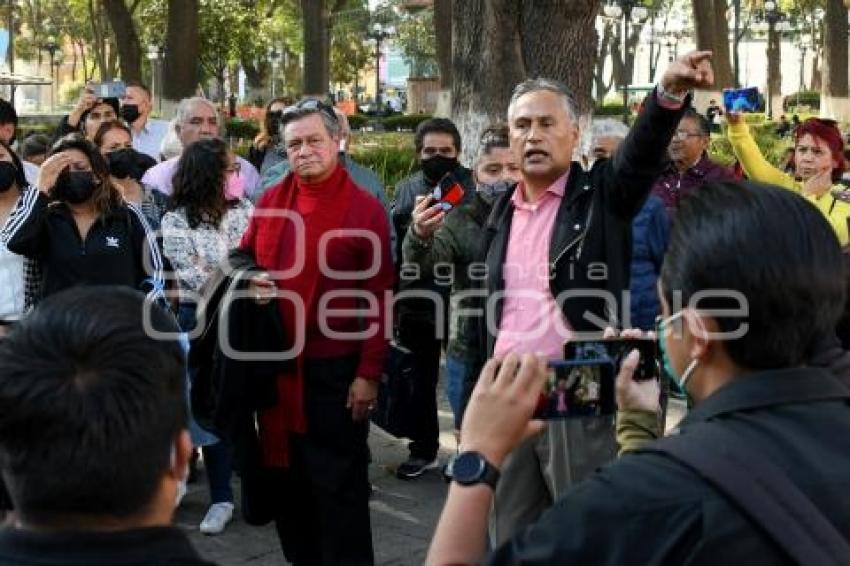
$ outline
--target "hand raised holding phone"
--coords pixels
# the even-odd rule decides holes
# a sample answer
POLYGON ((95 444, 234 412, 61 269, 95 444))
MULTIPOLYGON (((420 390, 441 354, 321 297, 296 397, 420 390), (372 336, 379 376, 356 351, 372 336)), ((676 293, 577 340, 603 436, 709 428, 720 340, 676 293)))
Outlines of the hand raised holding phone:
POLYGON ((431 195, 417 197, 415 206, 412 213, 412 229, 417 236, 423 239, 429 239, 443 223, 446 213, 460 205, 463 201, 464 191, 461 184, 453 174, 447 173, 433 190, 431 195))

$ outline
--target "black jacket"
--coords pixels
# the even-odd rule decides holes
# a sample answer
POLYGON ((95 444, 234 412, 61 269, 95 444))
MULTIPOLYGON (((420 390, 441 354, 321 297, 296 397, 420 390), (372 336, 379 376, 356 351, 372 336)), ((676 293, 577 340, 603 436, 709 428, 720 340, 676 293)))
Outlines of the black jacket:
MULTIPOLYGON (((556 300, 563 291, 579 292, 578 296, 560 301, 565 316, 574 331, 602 332, 605 325, 617 326, 623 304, 623 293, 629 289, 629 274, 631 258, 631 223, 645 201, 655 179, 663 168, 668 144, 689 101, 679 110, 664 109, 656 102, 656 95, 653 91, 646 99, 645 108, 611 161, 596 161, 590 171, 584 171, 578 162, 573 162, 550 240, 549 258, 551 278, 550 289, 556 300), (609 300, 591 294, 609 293, 609 300)), ((511 229, 514 187, 496 201, 486 227, 487 297, 504 289, 503 268, 511 229)), ((476 324, 480 364, 493 353, 496 336, 487 332, 488 325, 481 321, 476 324)), ((499 328, 503 302, 498 300, 495 311, 496 321, 492 328, 499 328)))
POLYGON ((215 270, 201 290, 202 299, 197 311, 198 326, 192 336, 189 365, 195 372, 191 390, 193 416, 202 427, 230 440, 236 446, 236 460, 240 462, 245 439, 240 437, 246 430, 252 430, 254 426, 245 426, 246 421, 253 424, 254 413, 259 409, 274 406, 277 400, 277 376, 291 367, 292 362, 273 359, 273 355, 282 352, 286 340, 277 300, 261 306, 256 303, 248 290, 251 276, 263 271, 248 253, 238 249, 230 252, 227 262, 215 270), (243 356, 230 355, 231 350, 243 356), (263 353, 271 354, 255 359, 263 353))
POLYGON ((213 562, 204 561, 194 549, 185 534, 175 527, 153 527, 117 532, 35 532, 10 528, 0 531, 0 563, 4 566, 58 566, 63 565, 112 566, 120 564, 132 564, 138 566, 214 566, 213 562))
POLYGON ((133 205, 121 205, 95 221, 82 241, 68 206, 60 202, 49 202, 48 197, 31 187, 13 211, 14 221, 7 222, 7 249, 38 261, 42 270, 41 293, 45 297, 77 285, 120 285, 140 289, 146 288, 146 283, 155 288, 162 288, 164 263, 154 234, 140 210, 133 205))
MULTIPOLYGON (((692 470, 658 453, 639 452, 623 456, 571 490, 533 526, 496 551, 490 564, 580 564, 609 565, 632 564, 651 565, 674 564, 704 565, 723 564, 790 564, 790 560, 746 515, 692 470)), ((687 437, 690 426, 710 426, 720 423, 775 464, 840 532, 850 541, 850 503, 847 495, 850 459, 847 441, 850 435, 850 390, 825 370, 814 367, 770 371, 736 378, 694 408, 679 426, 681 436, 687 437)))

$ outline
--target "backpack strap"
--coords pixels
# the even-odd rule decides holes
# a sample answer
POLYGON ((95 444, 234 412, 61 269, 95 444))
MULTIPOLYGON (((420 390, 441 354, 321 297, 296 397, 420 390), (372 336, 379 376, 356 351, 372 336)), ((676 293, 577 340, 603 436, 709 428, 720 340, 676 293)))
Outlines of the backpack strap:
POLYGON ((640 450, 661 454, 682 464, 703 478, 730 501, 744 514, 764 530, 777 546, 798 564, 809 566, 838 566, 846 563, 850 554, 850 543, 783 471, 765 457, 758 447, 751 445, 720 422, 689 426, 686 434, 667 437, 640 450))

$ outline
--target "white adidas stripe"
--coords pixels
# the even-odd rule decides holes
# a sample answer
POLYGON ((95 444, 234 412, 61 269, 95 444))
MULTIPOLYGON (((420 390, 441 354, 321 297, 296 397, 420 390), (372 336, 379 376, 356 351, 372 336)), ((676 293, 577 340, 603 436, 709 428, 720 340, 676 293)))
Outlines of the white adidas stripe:
POLYGON ((15 234, 31 215, 39 194, 39 190, 33 187, 27 187, 19 199, 17 204, 11 212, 3 229, 0 233, 0 241, 5 245, 15 234))

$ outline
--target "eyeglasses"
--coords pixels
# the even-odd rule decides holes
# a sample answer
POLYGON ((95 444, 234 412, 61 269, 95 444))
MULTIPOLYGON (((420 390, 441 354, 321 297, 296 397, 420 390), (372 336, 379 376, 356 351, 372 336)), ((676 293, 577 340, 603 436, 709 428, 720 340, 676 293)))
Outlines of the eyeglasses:
POLYGON ((336 115, 333 108, 317 99, 310 99, 309 98, 300 101, 294 105, 287 107, 282 111, 281 120, 281 125, 283 126, 296 117, 302 117, 306 114, 314 112, 320 112, 335 122, 338 122, 336 115))
POLYGON ((703 137, 703 133, 695 133, 684 130, 678 130, 674 133, 673 137, 681 141, 685 141, 691 137, 703 137))
POLYGON ((225 172, 230 173, 232 172, 237 174, 238 175, 241 171, 241 163, 237 162, 235 162, 225 168, 225 172))

